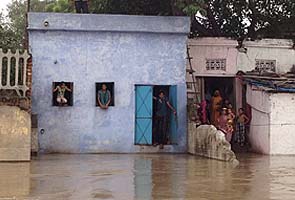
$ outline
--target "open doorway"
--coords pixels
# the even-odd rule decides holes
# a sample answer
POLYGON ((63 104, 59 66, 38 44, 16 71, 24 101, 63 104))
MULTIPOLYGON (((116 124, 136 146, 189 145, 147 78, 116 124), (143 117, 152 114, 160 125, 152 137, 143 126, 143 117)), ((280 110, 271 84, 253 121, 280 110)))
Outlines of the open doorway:
POLYGON ((236 110, 236 106, 235 79, 234 77, 196 77, 197 82, 198 84, 196 85, 200 101, 196 101, 201 104, 198 110, 198 118, 200 124, 215 124, 218 115, 224 107, 231 108, 232 112, 236 110), (216 90, 218 90, 222 99, 221 103, 216 104, 219 105, 213 109, 212 104, 212 99, 216 90))
POLYGON ((222 101, 222 102, 220 106, 220 110, 214 111, 220 113, 224 107, 228 108, 230 103, 232 110, 235 110, 236 105, 235 100, 235 96, 234 83, 235 79, 234 78, 224 77, 207 77, 205 78, 204 79, 204 87, 205 97, 207 101, 208 103, 209 101, 209 111, 208 116, 209 122, 215 124, 216 122, 216 115, 212 109, 211 100, 214 95, 215 91, 219 90, 222 101))
MULTIPOLYGON (((160 144, 161 142, 164 146, 166 144, 171 144, 169 129, 169 118, 170 116, 168 115, 169 111, 167 107, 166 113, 167 111, 167 117, 165 117, 165 119, 160 122, 160 120, 156 115, 157 112, 161 109, 159 103, 156 102, 159 100, 154 99, 153 108, 153 129, 152 135, 153 135, 152 139, 153 145, 160 144), (162 128, 164 133, 165 134, 158 132, 160 131, 159 128, 162 128)), ((153 97, 159 98, 160 91, 161 92, 163 92, 165 96, 166 99, 169 100, 169 86, 166 86, 160 85, 158 86, 154 86, 153 89, 153 97)))
POLYGON ((235 92, 234 83, 235 79, 230 77, 208 77, 204 78, 204 85, 205 99, 209 101, 210 101, 216 90, 220 90, 219 91, 223 100, 228 100, 233 107, 234 109, 235 107, 235 92))
POLYGON ((160 93, 164 94, 165 98, 164 102, 169 102, 169 104, 176 112, 177 108, 177 86, 165 85, 136 85, 136 117, 135 144, 140 145, 153 145, 160 144, 164 145, 173 144, 177 144, 177 118, 174 114, 166 103, 162 104, 158 102, 160 93), (162 115, 166 117, 159 119, 158 113, 160 109, 164 114, 162 115), (163 110, 163 104, 165 107, 163 110), (161 127, 161 129, 158 128, 161 127))

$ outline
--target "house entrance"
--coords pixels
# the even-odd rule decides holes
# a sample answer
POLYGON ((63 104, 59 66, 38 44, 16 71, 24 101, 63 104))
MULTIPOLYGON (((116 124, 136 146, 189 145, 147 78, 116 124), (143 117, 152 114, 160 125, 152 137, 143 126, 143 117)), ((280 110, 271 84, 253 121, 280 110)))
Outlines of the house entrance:
POLYGON ((167 106, 167 113, 163 118, 159 119, 157 111, 161 110, 162 113, 163 110, 158 107, 162 105, 158 103, 159 94, 161 93, 165 95, 165 98, 174 109, 177 110, 177 90, 176 86, 166 85, 136 85, 136 96, 135 127, 135 144, 139 145, 143 145, 164 144, 177 144, 177 116, 175 116, 173 112, 170 111, 169 106, 167 106), (160 122, 159 120, 165 120, 160 122))
POLYGON ((227 78, 221 77, 223 78, 217 77, 207 77, 205 78, 204 79, 204 84, 205 98, 206 100, 210 100, 214 94, 214 93, 217 89, 220 93, 223 100, 224 101, 228 100, 233 107, 235 107, 235 100, 234 83, 235 79, 226 77, 227 78))
POLYGON ((220 95, 222 98, 222 102, 218 111, 220 112, 222 107, 227 107, 228 103, 232 105, 232 109, 235 110, 236 106, 235 89, 235 78, 233 77, 196 77, 197 83, 198 99, 202 100, 206 100, 208 106, 206 108, 206 114, 207 118, 206 123, 212 123, 213 119, 212 118, 212 113, 213 113, 211 101, 213 96, 214 96, 215 91, 219 91, 220 95))

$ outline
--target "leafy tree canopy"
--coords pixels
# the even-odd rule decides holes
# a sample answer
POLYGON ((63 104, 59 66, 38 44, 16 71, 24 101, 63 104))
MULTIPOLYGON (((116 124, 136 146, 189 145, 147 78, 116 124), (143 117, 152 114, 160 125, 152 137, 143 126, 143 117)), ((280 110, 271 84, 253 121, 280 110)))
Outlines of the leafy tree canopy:
MULTIPOLYGON (((236 38, 253 38, 253 39, 266 37, 275 38, 295 38, 295 0, 89 0, 89 9, 91 13, 129 14, 134 15, 157 15, 190 16, 192 20, 191 33, 192 36, 208 36, 217 37, 222 36, 236 38)), ((27 7, 27 0, 12 0, 7 8, 8 14, 6 17, 0 12, 0 47, 11 48, 22 48, 23 46, 26 26, 25 19, 27 7)), ((30 0, 30 10, 36 12, 74 12, 74 0, 30 0)))

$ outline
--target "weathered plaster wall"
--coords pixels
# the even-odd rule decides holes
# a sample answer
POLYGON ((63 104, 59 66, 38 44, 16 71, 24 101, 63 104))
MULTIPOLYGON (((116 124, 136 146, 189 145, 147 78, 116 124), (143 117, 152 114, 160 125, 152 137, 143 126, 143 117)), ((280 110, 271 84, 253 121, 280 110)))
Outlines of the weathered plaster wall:
POLYGON ((251 41, 244 41, 243 44, 246 49, 246 52, 240 51, 236 48, 238 45, 237 41, 235 40, 224 38, 208 38, 204 38, 190 39, 188 43, 190 50, 190 54, 192 58, 192 66, 196 72, 197 76, 220 76, 235 75, 239 70, 244 71, 252 71, 255 67, 255 60, 258 59, 272 60, 276 60, 276 68, 278 73, 284 73, 289 72, 291 67, 295 64, 295 50, 292 48, 293 44, 292 40, 274 39, 267 39, 251 41), (219 59, 224 57, 226 60, 226 71, 222 71, 206 70, 206 59, 219 59))
POLYGON ((276 154, 291 155, 295 154, 295 145, 293 141, 295 140, 294 130, 295 128, 294 120, 295 114, 295 109, 294 105, 295 101, 295 94, 291 93, 270 93, 260 90, 254 87, 248 86, 247 91, 247 102, 251 105, 252 109, 252 117, 250 129, 250 133, 249 137, 253 150, 259 153, 268 154, 276 154))
POLYGON ((30 147, 31 141, 31 121, 30 114, 25 111, 21 110, 17 107, 11 106, 0 106, 0 161, 29 161, 30 159, 31 145, 30 147))
POLYGON ((38 116, 34 114, 31 114, 31 125, 32 123, 31 128, 31 154, 33 155, 37 155, 39 150, 39 143, 38 134, 39 136, 38 131, 39 133, 38 128, 38 118, 37 118, 38 116))
POLYGON ((276 60, 276 67, 278 73, 284 73, 288 72, 293 65, 295 65, 295 50, 292 48, 293 44, 292 40, 276 39, 266 39, 251 41, 244 41, 243 44, 247 50, 246 52, 240 51, 236 48, 238 46, 238 42, 235 40, 224 38, 208 38, 204 37, 206 38, 190 39, 189 42, 190 54, 192 58, 192 64, 195 71, 198 76, 218 76, 235 75, 239 70, 244 71, 252 71, 255 67, 255 60, 258 59, 272 60, 276 60), (226 72, 222 71, 216 71, 206 70, 206 59, 216 59, 219 58, 226 58, 226 72))
POLYGON ((262 91, 256 90, 252 86, 248 86, 247 89, 247 103, 251 106, 252 110, 252 117, 251 121, 250 128, 249 138, 252 150, 258 153, 269 154, 270 152, 270 137, 271 139, 270 130, 270 119, 271 105, 270 98, 268 94, 262 91))
POLYGON ((152 147, 139 147, 134 145, 135 109, 135 84, 177 85, 178 113, 178 145, 166 147, 163 151, 176 152, 186 152, 186 83, 185 79, 186 51, 186 34, 189 30, 189 19, 182 17, 160 17, 96 15, 29 13, 29 28, 30 46, 33 57, 33 112, 38 114, 38 120, 39 130, 44 129, 45 133, 39 137, 41 151, 52 152, 78 152, 82 153, 91 152, 155 152, 159 149, 152 147), (65 81, 74 82, 74 107, 52 107, 52 101, 51 90, 53 81, 65 81), (106 111, 95 107, 95 82, 105 82, 115 82, 115 106, 110 108, 106 111), (49 21, 48 29, 42 25, 44 21, 49 21))
POLYGON ((242 108, 243 106, 243 80, 240 78, 236 77, 235 79, 235 83, 233 84, 235 84, 234 88, 235 86, 235 92, 236 108, 236 113, 238 113, 239 108, 242 108))
POLYGON ((270 125, 271 123, 270 130, 270 139, 271 137, 270 144, 271 148, 270 150, 270 154, 295 154, 295 143, 294 145, 295 137, 295 125, 294 121, 295 117, 295 94, 291 93, 278 93, 276 94, 270 94, 271 104, 270 125))
POLYGON ((237 44, 237 41, 225 38, 208 38, 203 38, 192 39, 188 40, 190 55, 192 58, 192 64, 193 68, 196 72, 195 74, 198 76, 214 76, 235 75, 237 71, 237 54, 238 52, 236 48, 237 44), (206 70, 206 59, 226 59, 226 71, 218 70, 206 70))
POLYGON ((247 48, 247 53, 243 53, 239 52, 237 60, 237 69, 244 71, 250 71, 255 69, 255 60, 257 59, 276 60, 276 68, 278 73, 284 73, 289 72, 291 67, 295 64, 295 50, 292 48, 293 44, 292 40, 272 39, 262 39, 264 40, 249 41, 245 41, 244 44, 245 48, 247 48))

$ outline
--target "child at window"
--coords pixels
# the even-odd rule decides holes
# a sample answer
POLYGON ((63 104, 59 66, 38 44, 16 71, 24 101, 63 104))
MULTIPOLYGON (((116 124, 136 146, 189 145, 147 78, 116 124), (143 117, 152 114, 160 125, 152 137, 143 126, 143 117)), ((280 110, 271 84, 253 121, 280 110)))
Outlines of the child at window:
POLYGON ((56 100, 58 104, 62 105, 67 104, 68 100, 65 97, 65 93, 66 91, 71 92, 72 90, 67 87, 64 82, 60 82, 62 83, 59 85, 55 88, 54 88, 53 92, 57 92, 57 98, 56 100))
POLYGON ((102 84, 102 86, 101 90, 98 91, 98 104, 100 107, 100 108, 104 109, 108 109, 109 105, 111 101, 111 94, 109 90, 107 88, 106 84, 102 84))

